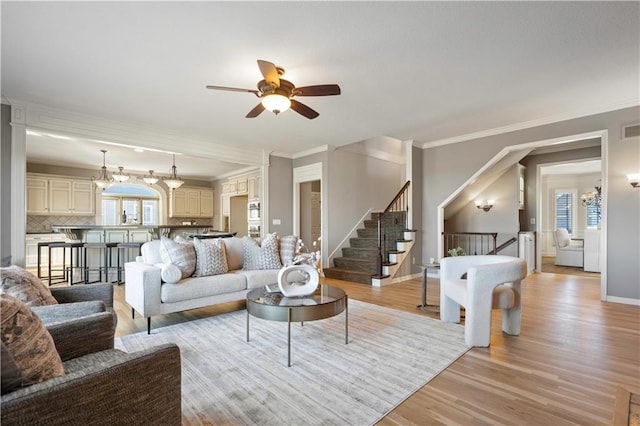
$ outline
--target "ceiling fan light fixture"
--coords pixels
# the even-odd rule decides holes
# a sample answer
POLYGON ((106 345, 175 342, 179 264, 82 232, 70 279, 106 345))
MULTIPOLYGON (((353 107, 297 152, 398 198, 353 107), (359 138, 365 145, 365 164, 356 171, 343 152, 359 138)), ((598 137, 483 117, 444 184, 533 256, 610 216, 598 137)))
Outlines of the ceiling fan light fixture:
POLYGON ((276 115, 287 110, 291 105, 291 100, 287 97, 283 95, 279 94, 268 94, 263 97, 261 102, 264 107, 268 110, 272 112, 276 115))

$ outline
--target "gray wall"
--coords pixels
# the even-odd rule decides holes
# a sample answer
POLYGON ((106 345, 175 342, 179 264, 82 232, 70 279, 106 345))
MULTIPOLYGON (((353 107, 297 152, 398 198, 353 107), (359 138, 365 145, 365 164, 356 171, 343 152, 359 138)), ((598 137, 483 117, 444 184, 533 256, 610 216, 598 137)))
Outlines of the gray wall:
POLYGON ((477 139, 450 145, 424 149, 423 156, 423 209, 423 225, 426 237, 423 244, 425 257, 437 257, 437 206, 504 147, 603 130, 608 130, 607 194, 608 214, 606 226, 607 234, 607 296, 640 300, 640 194, 640 190, 631 188, 625 174, 640 171, 640 140, 621 140, 621 125, 631 123, 637 123, 640 119, 640 106, 595 115, 477 139))
POLYGON ((403 185, 402 178, 405 166, 344 150, 337 149, 330 153, 328 176, 328 193, 327 204, 323 207, 329 214, 328 235, 329 253, 333 251, 370 208, 374 211, 380 211, 384 209, 403 185))
POLYGON ((292 160, 270 155, 269 182, 269 223, 263 234, 277 232, 279 236, 291 235, 293 232, 293 171, 292 160), (281 225, 273 225, 273 219, 280 219, 281 225))
POLYGON ((10 125, 11 117, 11 109, 9 105, 1 104, 1 111, 0 163, 0 186, 0 199, 2 200, 0 207, 0 259, 3 259, 3 267, 5 258, 11 257, 11 129, 10 125))
MULTIPOLYGON (((495 200, 494 206, 490 211, 486 212, 477 208, 474 201, 470 200, 467 204, 447 221, 445 230, 451 232, 497 232, 497 246, 518 235, 519 230, 518 211, 518 183, 519 175, 518 166, 514 165, 484 190, 478 198, 495 200)), ((517 256, 517 244, 512 244, 499 253, 502 255, 517 256)))

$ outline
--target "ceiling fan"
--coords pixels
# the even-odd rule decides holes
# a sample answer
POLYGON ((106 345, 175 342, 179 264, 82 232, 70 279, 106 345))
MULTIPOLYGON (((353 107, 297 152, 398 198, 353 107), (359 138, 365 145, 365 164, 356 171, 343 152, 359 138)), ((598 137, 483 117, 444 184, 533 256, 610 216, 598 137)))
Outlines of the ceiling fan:
POLYGON ((255 118, 266 109, 272 112, 276 115, 290 108, 309 119, 313 119, 319 116, 319 113, 304 104, 293 99, 294 96, 321 96, 338 95, 342 92, 337 84, 316 85, 301 87, 296 87, 290 81, 280 78, 285 72, 283 68, 275 66, 273 63, 262 60, 257 60, 258 65, 264 79, 258 82, 257 86, 258 90, 208 85, 205 87, 209 89, 253 93, 262 101, 246 115, 246 118, 255 118))

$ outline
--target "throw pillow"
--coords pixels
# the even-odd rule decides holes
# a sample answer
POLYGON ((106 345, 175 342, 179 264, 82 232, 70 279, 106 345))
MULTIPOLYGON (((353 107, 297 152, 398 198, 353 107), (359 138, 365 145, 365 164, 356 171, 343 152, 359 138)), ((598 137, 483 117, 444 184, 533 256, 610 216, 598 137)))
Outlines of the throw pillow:
POLYGON ((280 238, 280 259, 283 265, 287 265, 290 264, 295 256, 297 245, 298 237, 294 235, 288 235, 280 238))
POLYGON ((42 283, 40 279, 30 272, 18 266, 14 265, 9 267, 0 268, 1 283, 0 288, 0 293, 8 294, 23 302, 28 306, 38 306, 49 305, 58 303, 51 293, 50 289, 42 283))
MULTIPOLYGON (((11 368, 6 372, 15 378, 19 376, 20 380, 14 380, 10 383, 3 383, 2 394, 9 392, 19 386, 27 386, 64 375, 64 370, 62 362, 51 336, 41 321, 31 310, 28 306, 17 299, 7 294, 0 294, 0 339, 5 348, 15 365, 7 365, 3 363, 3 367, 11 368)), ((3 377, 6 371, 2 371, 3 377)))
POLYGON ((163 263, 176 265, 182 271, 182 278, 186 278, 191 276, 194 273, 196 264, 196 255, 192 242, 184 243, 178 243, 164 236, 161 238, 160 249, 160 255, 163 263))
POLYGON ((161 278, 163 282, 170 283, 176 283, 180 281, 182 277, 182 272, 176 265, 172 264, 162 264, 161 271, 161 278))
POLYGON ((196 268, 194 276, 200 277, 214 275, 223 274, 228 272, 228 267, 226 255, 225 245, 222 239, 203 239, 194 238, 194 245, 196 253, 196 268))
POLYGON ((260 243, 256 240, 246 236, 243 239, 243 255, 244 261, 243 270, 281 269, 282 265, 279 255, 276 234, 272 233, 267 235, 260 243))

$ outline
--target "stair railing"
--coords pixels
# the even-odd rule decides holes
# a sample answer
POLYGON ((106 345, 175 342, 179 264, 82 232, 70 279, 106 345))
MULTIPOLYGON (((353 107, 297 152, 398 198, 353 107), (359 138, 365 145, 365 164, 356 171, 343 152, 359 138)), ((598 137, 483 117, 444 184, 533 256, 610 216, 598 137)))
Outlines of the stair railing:
POLYGON ((490 254, 496 254, 497 237, 497 233, 467 232, 443 232, 445 256, 449 255, 449 250, 459 248, 467 255, 490 254))
POLYGON ((516 237, 512 237, 512 238, 506 241, 496 248, 493 253, 489 253, 491 254, 495 254, 499 253, 506 248, 513 244, 517 242, 517 238, 516 237))
MULTIPOLYGON (((384 228, 385 218, 389 217, 392 212, 405 212, 404 216, 403 231, 408 228, 409 204, 409 197, 408 190, 410 186, 410 181, 407 181, 385 209, 378 214, 377 223, 377 247, 378 255, 376 264, 377 270, 377 275, 373 278, 383 278, 383 272, 384 258, 387 257, 390 243, 395 243, 396 238, 389 238, 384 228)), ((399 219, 396 216, 395 221, 399 219)))

